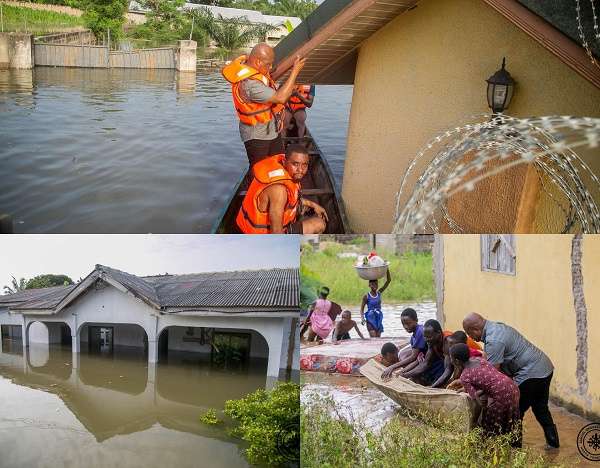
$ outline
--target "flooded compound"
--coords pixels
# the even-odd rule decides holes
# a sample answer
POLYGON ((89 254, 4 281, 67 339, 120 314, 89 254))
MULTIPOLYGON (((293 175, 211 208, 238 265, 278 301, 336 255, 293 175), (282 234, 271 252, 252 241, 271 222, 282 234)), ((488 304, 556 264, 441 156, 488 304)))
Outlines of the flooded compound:
MULTIPOLYGON (((197 74, 177 74, 174 70, 90 69, 37 67, 33 70, 0 70, 0 175, 3 185, 0 195, 0 214, 11 214, 18 233, 209 233, 247 167, 247 157, 239 135, 238 120, 233 109, 230 87, 218 71, 199 70, 197 74)), ((308 112, 308 127, 328 159, 337 184, 341 184, 345 154, 347 123, 352 92, 352 86, 317 86, 314 106, 308 112)))
POLYGON ((225 400, 239 398, 259 388, 265 388, 266 359, 252 358, 242 365, 217 363, 208 356, 197 353, 169 350, 156 365, 149 364, 143 349, 115 346, 112 351, 72 354, 70 346, 31 344, 24 358, 21 342, 5 339, 0 357, 0 464, 3 468, 16 467, 101 467, 110 466, 131 467, 157 466, 198 467, 243 467, 248 465, 240 451, 242 447, 239 441, 228 436, 224 425, 208 426, 200 422, 200 417, 209 409, 215 409, 220 416, 225 400), (205 464, 208 454, 211 462, 205 464))

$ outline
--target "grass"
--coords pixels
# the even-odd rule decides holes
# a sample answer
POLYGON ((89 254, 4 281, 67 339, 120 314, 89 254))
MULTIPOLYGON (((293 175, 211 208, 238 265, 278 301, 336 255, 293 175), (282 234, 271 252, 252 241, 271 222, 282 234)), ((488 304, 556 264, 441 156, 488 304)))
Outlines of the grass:
MULTIPOLYGON (((368 290, 367 282, 359 278, 354 268, 356 258, 338 258, 338 254, 352 249, 336 243, 329 243, 323 251, 315 251, 309 246, 303 247, 301 259, 301 275, 304 285, 310 282, 310 288, 314 289, 315 284, 327 286, 331 289, 330 299, 341 304, 360 304, 362 298, 368 290)), ((381 253, 390 263, 390 269, 392 280, 389 286, 383 294, 384 303, 400 302, 435 299, 435 289, 433 273, 432 255, 428 252, 420 253, 408 251, 400 256, 393 254, 381 253)), ((368 253, 369 249, 364 247, 361 253, 368 253)), ((384 280, 380 280, 381 287, 384 280)))
POLYGON ((513 435, 509 435, 490 438, 484 437, 478 428, 467 433, 459 433, 451 426, 439 428, 408 420, 399 416, 393 417, 378 434, 356 421, 351 423, 336 416, 338 410, 332 400, 321 399, 302 406, 301 411, 301 452, 302 466, 308 468, 393 467, 419 468, 440 467, 491 467, 498 466, 525 467, 544 467, 549 465, 542 456, 528 449, 514 449, 510 446, 513 435))
POLYGON ((26 8, 2 5, 4 32, 25 32, 37 34, 55 32, 84 25, 82 18, 68 15, 51 11, 37 10, 26 8))

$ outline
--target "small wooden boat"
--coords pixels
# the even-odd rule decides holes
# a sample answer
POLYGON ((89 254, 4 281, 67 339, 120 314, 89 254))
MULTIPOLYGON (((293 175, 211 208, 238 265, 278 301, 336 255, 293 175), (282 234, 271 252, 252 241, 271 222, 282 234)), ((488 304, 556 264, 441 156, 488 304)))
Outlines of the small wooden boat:
MULTIPOLYGON (((327 160, 310 134, 307 129, 305 137, 290 136, 283 139, 286 146, 291 143, 302 143, 308 148, 310 157, 310 165, 307 173, 301 182, 302 196, 319 204, 326 210, 329 219, 325 233, 343 234, 348 232, 348 225, 341 197, 335 185, 333 176, 327 160)), ((212 233, 237 233, 236 217, 251 180, 250 170, 247 170, 236 186, 224 209, 213 226, 212 233)))
POLYGON ((385 381, 381 379, 381 375, 385 368, 382 364, 371 359, 360 368, 360 373, 370 381, 374 386, 404 409, 409 415, 417 417, 426 421, 438 422, 442 420, 453 423, 456 429, 466 432, 472 428, 475 405, 466 393, 459 393, 452 390, 433 388, 420 385, 400 376, 395 376, 385 381))

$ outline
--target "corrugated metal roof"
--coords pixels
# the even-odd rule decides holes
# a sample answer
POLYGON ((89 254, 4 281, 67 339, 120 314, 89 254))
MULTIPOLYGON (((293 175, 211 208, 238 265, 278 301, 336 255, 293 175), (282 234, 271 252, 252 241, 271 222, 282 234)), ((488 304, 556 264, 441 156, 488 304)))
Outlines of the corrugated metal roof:
MULTIPOLYGON (((254 309, 299 308, 299 269, 282 269, 218 272, 194 274, 141 277, 98 264, 95 270, 99 275, 103 274, 121 284, 135 295, 160 307, 233 308, 237 309, 246 307, 254 309)), ((0 307, 4 304, 15 310, 54 309, 77 285, 30 290, 11 295, 0 296, 0 307)))
MULTIPOLYGON (((54 301, 58 302, 71 290, 76 286, 72 285, 70 286, 59 286, 40 289, 33 289, 27 290, 14 294, 0 296, 0 306, 11 304, 18 304, 19 306, 30 303, 44 305, 46 300, 48 301, 48 307, 37 307, 40 308, 51 308, 55 306, 54 301)), ((18 307, 17 305, 12 308, 18 307)))

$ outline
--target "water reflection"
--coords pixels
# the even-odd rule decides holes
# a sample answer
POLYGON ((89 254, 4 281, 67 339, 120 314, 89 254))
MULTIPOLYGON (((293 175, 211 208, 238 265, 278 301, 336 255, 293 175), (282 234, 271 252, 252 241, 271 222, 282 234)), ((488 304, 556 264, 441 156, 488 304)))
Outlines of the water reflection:
MULTIPOLYGON (((188 456, 202 447, 204 456, 210 453, 213 458, 213 442, 217 456, 211 466, 246 466, 238 451, 237 441, 231 439, 223 429, 208 427, 199 422, 199 416, 210 408, 221 409, 226 399, 238 398, 265 385, 266 360, 252 360, 246 368, 233 372, 211 367, 209 360, 194 353, 170 352, 168 364, 148 365, 144 350, 116 347, 113 354, 86 354, 72 355, 70 348, 57 345, 31 345, 25 358, 19 352, 18 345, 11 346, 6 339, 0 358, 0 401, 19 389, 28 398, 12 400, 10 411, 0 404, 0 435, 17 419, 30 422, 27 433, 36 433, 41 425, 49 423, 39 412, 41 407, 50 404, 58 413, 51 424, 84 434, 91 434, 96 442, 101 444, 116 437, 130 434, 136 437, 118 442, 134 454, 142 446, 151 445, 153 438, 145 433, 151 429, 155 436, 171 438, 170 431, 182 432, 195 436, 197 440, 179 456, 188 456), (235 448, 218 455, 224 443, 235 448), (22 388, 39 389, 45 392, 25 392, 22 388), (63 402, 59 404, 46 394, 55 395, 63 402), (69 411, 60 410, 63 403, 69 411)), ((172 460, 193 466, 202 466, 176 457, 172 460)), ((4 438, 0 436, 0 450, 4 453, 7 446, 4 438)), ((73 442, 72 435, 66 436, 64 444, 73 442)), ((129 466, 130 460, 124 459, 124 466, 129 466)), ((72 449, 61 447, 68 452, 72 449)))
MULTIPOLYGON (((230 88, 217 70, 201 71, 197 74, 179 74, 173 70, 97 69, 37 67, 32 71, 0 70, 0 144, 0 212, 13 215, 16 233, 134 233, 186 233, 209 232, 241 175, 248 165, 231 101, 230 88)), ((351 87, 323 87, 317 87, 317 96, 309 117, 309 125, 327 156, 339 184, 342 176, 351 87)))

